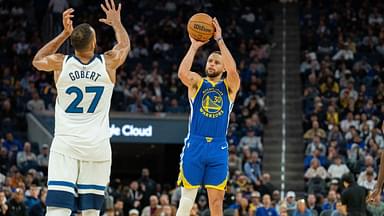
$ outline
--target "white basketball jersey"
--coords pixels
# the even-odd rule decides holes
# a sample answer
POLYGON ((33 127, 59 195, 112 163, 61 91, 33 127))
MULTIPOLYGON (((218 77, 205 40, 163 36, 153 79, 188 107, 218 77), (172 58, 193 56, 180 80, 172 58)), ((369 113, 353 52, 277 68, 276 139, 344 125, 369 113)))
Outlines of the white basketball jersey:
POLYGON ((55 110, 55 134, 51 150, 80 160, 95 161, 111 160, 111 152, 109 140, 110 136, 109 123, 109 116, 110 104, 114 86, 106 69, 104 56, 96 54, 88 64, 83 64, 76 56, 72 55, 65 56, 61 73, 56 81, 57 95, 55 110))

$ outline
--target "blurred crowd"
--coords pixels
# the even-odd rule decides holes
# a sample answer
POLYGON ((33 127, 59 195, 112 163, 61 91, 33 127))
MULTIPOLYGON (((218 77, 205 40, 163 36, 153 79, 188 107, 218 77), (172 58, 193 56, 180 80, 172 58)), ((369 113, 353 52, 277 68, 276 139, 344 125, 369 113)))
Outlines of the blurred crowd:
MULTIPOLYGON (((346 173, 352 174, 357 184, 371 191, 376 183, 380 154, 384 149, 384 57, 384 2, 367 0, 357 1, 353 0, 339 1, 326 0, 318 1, 305 0, 300 3, 301 47, 302 59, 300 67, 300 74, 303 86, 303 135, 305 147, 302 151, 305 155, 304 167, 305 171, 306 191, 316 196, 316 213, 333 210, 337 212, 337 204, 342 196, 340 187, 343 182, 339 179, 346 173)), ((367 207, 371 215, 383 215, 384 209, 383 199, 376 201, 367 207)))
MULTIPOLYGON (((198 11, 204 11, 217 17, 223 29, 223 37, 236 60, 238 69, 242 79, 241 87, 230 121, 228 132, 229 149, 230 153, 229 164, 230 177, 226 205, 227 212, 240 215, 254 215, 262 196, 269 196, 269 204, 280 197, 279 193, 270 182, 270 175, 262 170, 264 124, 268 123, 265 112, 266 81, 271 43, 272 25, 273 17, 269 9, 268 1, 239 0, 235 1, 165 0, 158 1, 142 0, 122 1, 122 21, 130 36, 132 49, 126 62, 117 72, 117 79, 112 100, 111 111, 138 113, 168 113, 187 115, 189 108, 186 89, 177 78, 178 65, 186 52, 190 43, 186 31, 186 24, 189 17, 198 11)), ((70 6, 75 9, 74 25, 87 22, 95 28, 98 42, 97 52, 104 52, 114 46, 114 31, 109 27, 100 23, 98 19, 104 16, 97 2, 90 0, 0 0, 0 68, 0 202, 0 215, 44 215, 45 207, 46 183, 49 146, 42 143, 30 143, 26 137, 27 128, 25 115, 30 112, 36 115, 53 115, 57 95, 52 74, 36 71, 31 64, 32 59, 37 50, 61 30, 61 13, 70 6)), ((149 176, 149 171, 144 168, 142 177, 138 180, 126 179, 116 179, 112 181, 107 194, 104 211, 104 215, 174 215, 180 194, 179 189, 162 184, 156 184, 149 176)), ((210 52, 219 49, 213 41, 197 53, 193 70, 204 76, 205 62, 210 52)), ((207 213, 207 196, 203 189, 199 194, 192 215, 202 215, 207 213)), ((72 52, 68 42, 61 47, 60 52, 68 53, 72 52)))

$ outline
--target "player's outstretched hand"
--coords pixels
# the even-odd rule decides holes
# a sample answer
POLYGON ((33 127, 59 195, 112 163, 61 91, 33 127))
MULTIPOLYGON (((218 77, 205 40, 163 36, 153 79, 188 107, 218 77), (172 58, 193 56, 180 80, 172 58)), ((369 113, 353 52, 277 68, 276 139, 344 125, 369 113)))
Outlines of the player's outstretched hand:
POLYGON ((64 32, 69 35, 71 35, 71 34, 73 30, 73 24, 71 18, 75 16, 72 14, 74 11, 74 9, 72 8, 70 8, 64 11, 62 17, 63 15, 62 23, 63 21, 64 32))
POLYGON ((377 198, 378 197, 381 195, 382 189, 383 188, 379 188, 375 187, 374 189, 369 195, 366 201, 369 203, 373 203, 377 198))
POLYGON ((112 26, 112 27, 121 23, 120 15, 121 7, 121 3, 119 3, 117 9, 116 8, 114 1, 115 0, 105 0, 105 5, 101 4, 101 7, 104 12, 105 12, 106 16, 106 18, 99 19, 99 21, 108 25, 112 26))
POLYGON ((222 30, 216 17, 214 17, 212 22, 215 28, 214 37, 215 40, 217 41, 217 40, 222 38, 222 30))
POLYGON ((189 37, 191 42, 191 46, 195 48, 196 49, 198 49, 205 44, 209 42, 209 40, 205 41, 206 42, 196 40, 190 36, 189 37))

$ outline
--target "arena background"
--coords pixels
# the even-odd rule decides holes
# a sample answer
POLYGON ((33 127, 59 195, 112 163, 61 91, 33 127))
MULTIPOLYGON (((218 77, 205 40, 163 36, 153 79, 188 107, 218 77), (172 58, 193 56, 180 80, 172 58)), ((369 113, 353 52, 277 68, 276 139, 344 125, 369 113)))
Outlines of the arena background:
MULTIPOLYGON (((351 173, 358 184, 372 191, 376 181, 380 160, 379 154, 384 148, 383 127, 384 113, 384 60, 384 4, 376 0, 317 1, 305 0, 301 1, 205 0, 127 0, 122 2, 122 21, 130 37, 132 48, 124 65, 119 68, 111 106, 111 125, 113 160, 111 179, 103 212, 109 215, 134 215, 133 208, 143 212, 148 205, 157 209, 152 215, 165 215, 165 206, 177 207, 181 191, 176 186, 179 158, 187 132, 189 108, 186 89, 177 77, 178 66, 190 43, 186 30, 187 21, 195 12, 205 12, 217 18, 223 30, 223 39, 236 60, 241 79, 241 88, 236 100, 228 131, 230 177, 224 206, 226 215, 253 215, 261 206, 263 194, 271 194, 272 206, 282 215, 294 215, 302 211, 301 198, 311 215, 329 215, 340 210, 335 205, 340 201, 344 188, 339 178, 345 173, 351 173), (150 195, 156 195, 159 203, 150 205, 150 195), (143 175, 143 167, 150 170, 149 178, 143 175)), ((30 63, 37 50, 62 30, 61 13, 67 7, 75 8, 74 25, 87 22, 95 28, 98 42, 97 52, 101 53, 112 48, 115 41, 113 30, 97 20, 104 16, 99 5, 102 1, 84 0, 0 0, 0 136, 1 140, 0 163, 0 206, 9 206, 7 215, 44 215, 48 149, 53 135, 56 92, 52 74, 37 71, 30 63), (20 209, 12 206, 25 206, 20 209)), ((213 39, 198 52, 192 70, 202 72, 209 52, 218 49, 213 39)), ((206 193, 200 190, 192 215, 209 215, 206 193)), ((377 201, 376 205, 368 205, 368 212, 373 215, 384 215, 384 202, 377 201)), ((71 54, 72 50, 68 42, 61 47, 60 52, 71 54)))

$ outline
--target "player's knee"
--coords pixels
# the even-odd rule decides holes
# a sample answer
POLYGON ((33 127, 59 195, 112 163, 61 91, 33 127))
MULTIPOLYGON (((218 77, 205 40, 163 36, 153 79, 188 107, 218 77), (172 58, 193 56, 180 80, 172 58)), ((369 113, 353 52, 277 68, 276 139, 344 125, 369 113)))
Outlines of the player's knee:
POLYGON ((223 197, 218 195, 214 195, 216 196, 210 196, 209 199, 209 204, 211 209, 222 209, 223 203, 223 197))
POLYGON ((71 211, 70 209, 54 207, 47 207, 47 209, 46 216, 69 216, 71 215, 71 211))
POLYGON ((217 209, 218 208, 222 208, 223 199, 220 197, 214 197, 210 199, 209 202, 210 207, 213 208, 217 209))

